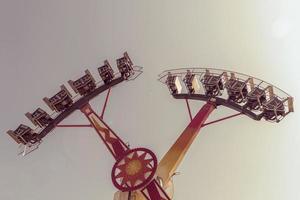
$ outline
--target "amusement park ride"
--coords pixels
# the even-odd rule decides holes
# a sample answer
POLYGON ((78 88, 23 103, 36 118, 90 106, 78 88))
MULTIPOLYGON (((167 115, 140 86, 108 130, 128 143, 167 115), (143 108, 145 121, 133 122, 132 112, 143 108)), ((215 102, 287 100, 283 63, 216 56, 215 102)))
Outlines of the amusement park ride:
POLYGON ((103 66, 99 67, 98 71, 102 81, 98 84, 89 71, 85 70, 85 75, 74 81, 67 81, 77 96, 73 96, 63 84, 60 91, 50 98, 42 99, 55 112, 50 115, 40 108, 31 113, 26 113, 27 118, 36 126, 34 130, 28 126, 21 124, 16 130, 7 132, 15 141, 23 147, 21 154, 24 156, 38 148, 44 137, 57 127, 93 127, 105 145, 116 161, 112 169, 111 176, 113 184, 119 191, 114 194, 114 200, 169 200, 173 198, 173 185, 172 178, 192 143, 202 127, 243 114, 255 120, 264 120, 272 122, 280 122, 288 113, 293 112, 293 98, 282 90, 262 80, 242 74, 225 70, 205 68, 196 68, 168 70, 159 75, 159 81, 167 85, 172 96, 176 99, 182 99, 186 101, 191 121, 176 141, 162 159, 158 161, 155 154, 151 150, 144 148, 137 148, 131 149, 109 126, 103 119, 111 88, 116 85, 126 80, 132 80, 141 74, 141 68, 134 65, 126 52, 123 57, 117 60, 118 73, 114 72, 108 61, 105 61, 103 66), (87 125, 59 125, 62 121, 76 110, 80 110, 91 123, 87 125), (206 123, 205 122, 209 115, 219 106, 226 106, 238 112, 238 113, 221 119, 206 123), (90 106, 89 101, 104 91, 108 93, 100 116, 90 106), (188 99, 205 101, 205 103, 193 118, 189 106, 188 99))

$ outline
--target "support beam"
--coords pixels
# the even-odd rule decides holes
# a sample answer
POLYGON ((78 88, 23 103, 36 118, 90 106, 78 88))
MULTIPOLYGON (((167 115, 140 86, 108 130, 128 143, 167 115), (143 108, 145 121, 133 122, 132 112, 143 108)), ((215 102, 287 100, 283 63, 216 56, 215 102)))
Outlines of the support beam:
POLYGON ((192 115, 189 103, 187 98, 185 99, 188 110, 189 115, 191 122, 192 120, 192 115))
POLYGON ((81 125, 77 124, 79 125, 58 125, 55 127, 69 128, 75 128, 86 127, 90 127, 91 129, 92 125, 90 124, 85 124, 87 125, 83 124, 81 125))
POLYGON ((202 127, 204 127, 215 123, 229 119, 243 114, 244 113, 236 113, 238 114, 231 115, 220 119, 209 122, 202 125, 202 127))
MULTIPOLYGON (((107 92, 104 104, 102 110, 100 118, 103 119, 104 114, 107 106, 107 102, 108 102, 111 89, 110 87, 107 92)), ((69 128, 73 128, 88 127, 93 127, 90 123, 88 126, 88 124, 86 125, 57 125, 56 127, 69 128)))
MULTIPOLYGON (((203 124, 201 127, 203 127, 219 122, 229 119, 242 115, 244 114, 242 113, 238 113, 236 114, 235 114, 219 119, 203 124)), ((55 127, 68 128, 75 128, 88 127, 90 128, 94 127, 90 124, 83 124, 79 125, 79 124, 77 125, 58 125, 55 127)), ((192 121, 192 118, 191 119, 192 121)))
POLYGON ((109 97, 111 89, 112 88, 109 88, 106 96, 105 102, 102 109, 102 114, 101 112, 100 118, 103 119, 104 115, 107 105, 107 104, 109 97))

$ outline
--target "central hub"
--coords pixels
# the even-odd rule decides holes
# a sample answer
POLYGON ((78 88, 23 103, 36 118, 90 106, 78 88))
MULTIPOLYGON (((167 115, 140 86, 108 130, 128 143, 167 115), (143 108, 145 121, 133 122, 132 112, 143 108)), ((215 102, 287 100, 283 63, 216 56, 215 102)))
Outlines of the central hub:
POLYGON ((125 170, 127 174, 132 176, 133 175, 137 174, 142 168, 142 165, 140 161, 138 160, 133 160, 129 162, 126 167, 125 170))
POLYGON ((116 188, 124 192, 127 191, 131 191, 139 189, 147 185, 151 181, 155 174, 157 167, 157 161, 156 157, 154 153, 148 149, 144 148, 138 148, 127 151, 123 157, 117 161, 113 167, 112 172, 112 181, 116 188))

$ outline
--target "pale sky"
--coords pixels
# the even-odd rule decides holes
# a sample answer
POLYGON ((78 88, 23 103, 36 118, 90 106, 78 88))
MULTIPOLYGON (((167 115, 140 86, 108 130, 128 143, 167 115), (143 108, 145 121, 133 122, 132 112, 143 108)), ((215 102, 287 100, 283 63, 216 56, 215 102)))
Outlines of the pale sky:
MULTIPOLYGON (((152 149, 160 159, 187 125, 189 120, 184 101, 172 99, 166 87, 157 81, 157 75, 164 70, 181 67, 217 67, 240 72, 254 76, 274 84, 295 97, 295 113, 289 115, 279 124, 268 123, 264 121, 257 122, 243 116, 204 128, 192 146, 180 168, 181 175, 175 176, 175 200, 195 200, 199 199, 216 200, 300 200, 300 134, 298 100, 300 96, 300 15, 299 10, 300 2, 296 0, 238 0, 182 0, 126 0, 51 0, 0 0, 0 66, 1 116, 0 153, 0 199, 11 200, 50 200, 54 199, 91 200, 106 200, 113 199, 114 188, 110 176, 113 159, 93 129, 88 128, 74 129, 58 128, 45 138, 39 149, 26 157, 17 156, 18 146, 5 132, 9 129, 15 129, 21 122, 33 127, 23 114, 34 111, 39 106, 49 111, 41 98, 52 96, 59 90, 59 86, 71 79, 79 78, 87 67, 98 81, 97 67, 107 58, 115 67, 115 59, 120 57, 124 51, 128 52, 135 64, 144 67, 144 72, 137 80, 121 84, 113 88, 107 111, 104 118, 111 128, 133 147, 146 147, 152 149)), ((87 121, 78 110, 63 123, 86 123, 87 121)), ((212 115, 208 121, 234 113, 228 109, 219 107, 212 115)), ((104 93, 90 102, 99 113, 105 96, 104 93)), ((191 102, 194 115, 204 102, 191 102)))

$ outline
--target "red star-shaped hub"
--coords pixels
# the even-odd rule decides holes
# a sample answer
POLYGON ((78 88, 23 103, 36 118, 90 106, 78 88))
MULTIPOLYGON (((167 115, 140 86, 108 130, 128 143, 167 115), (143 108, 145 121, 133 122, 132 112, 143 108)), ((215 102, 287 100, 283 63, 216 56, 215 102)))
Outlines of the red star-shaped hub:
POLYGON ((131 191, 139 189, 146 186, 152 179, 156 171, 157 165, 157 161, 156 157, 154 153, 148 149, 144 148, 133 149, 128 151, 123 157, 116 162, 113 168, 112 173, 112 180, 115 187, 122 191, 131 191))

